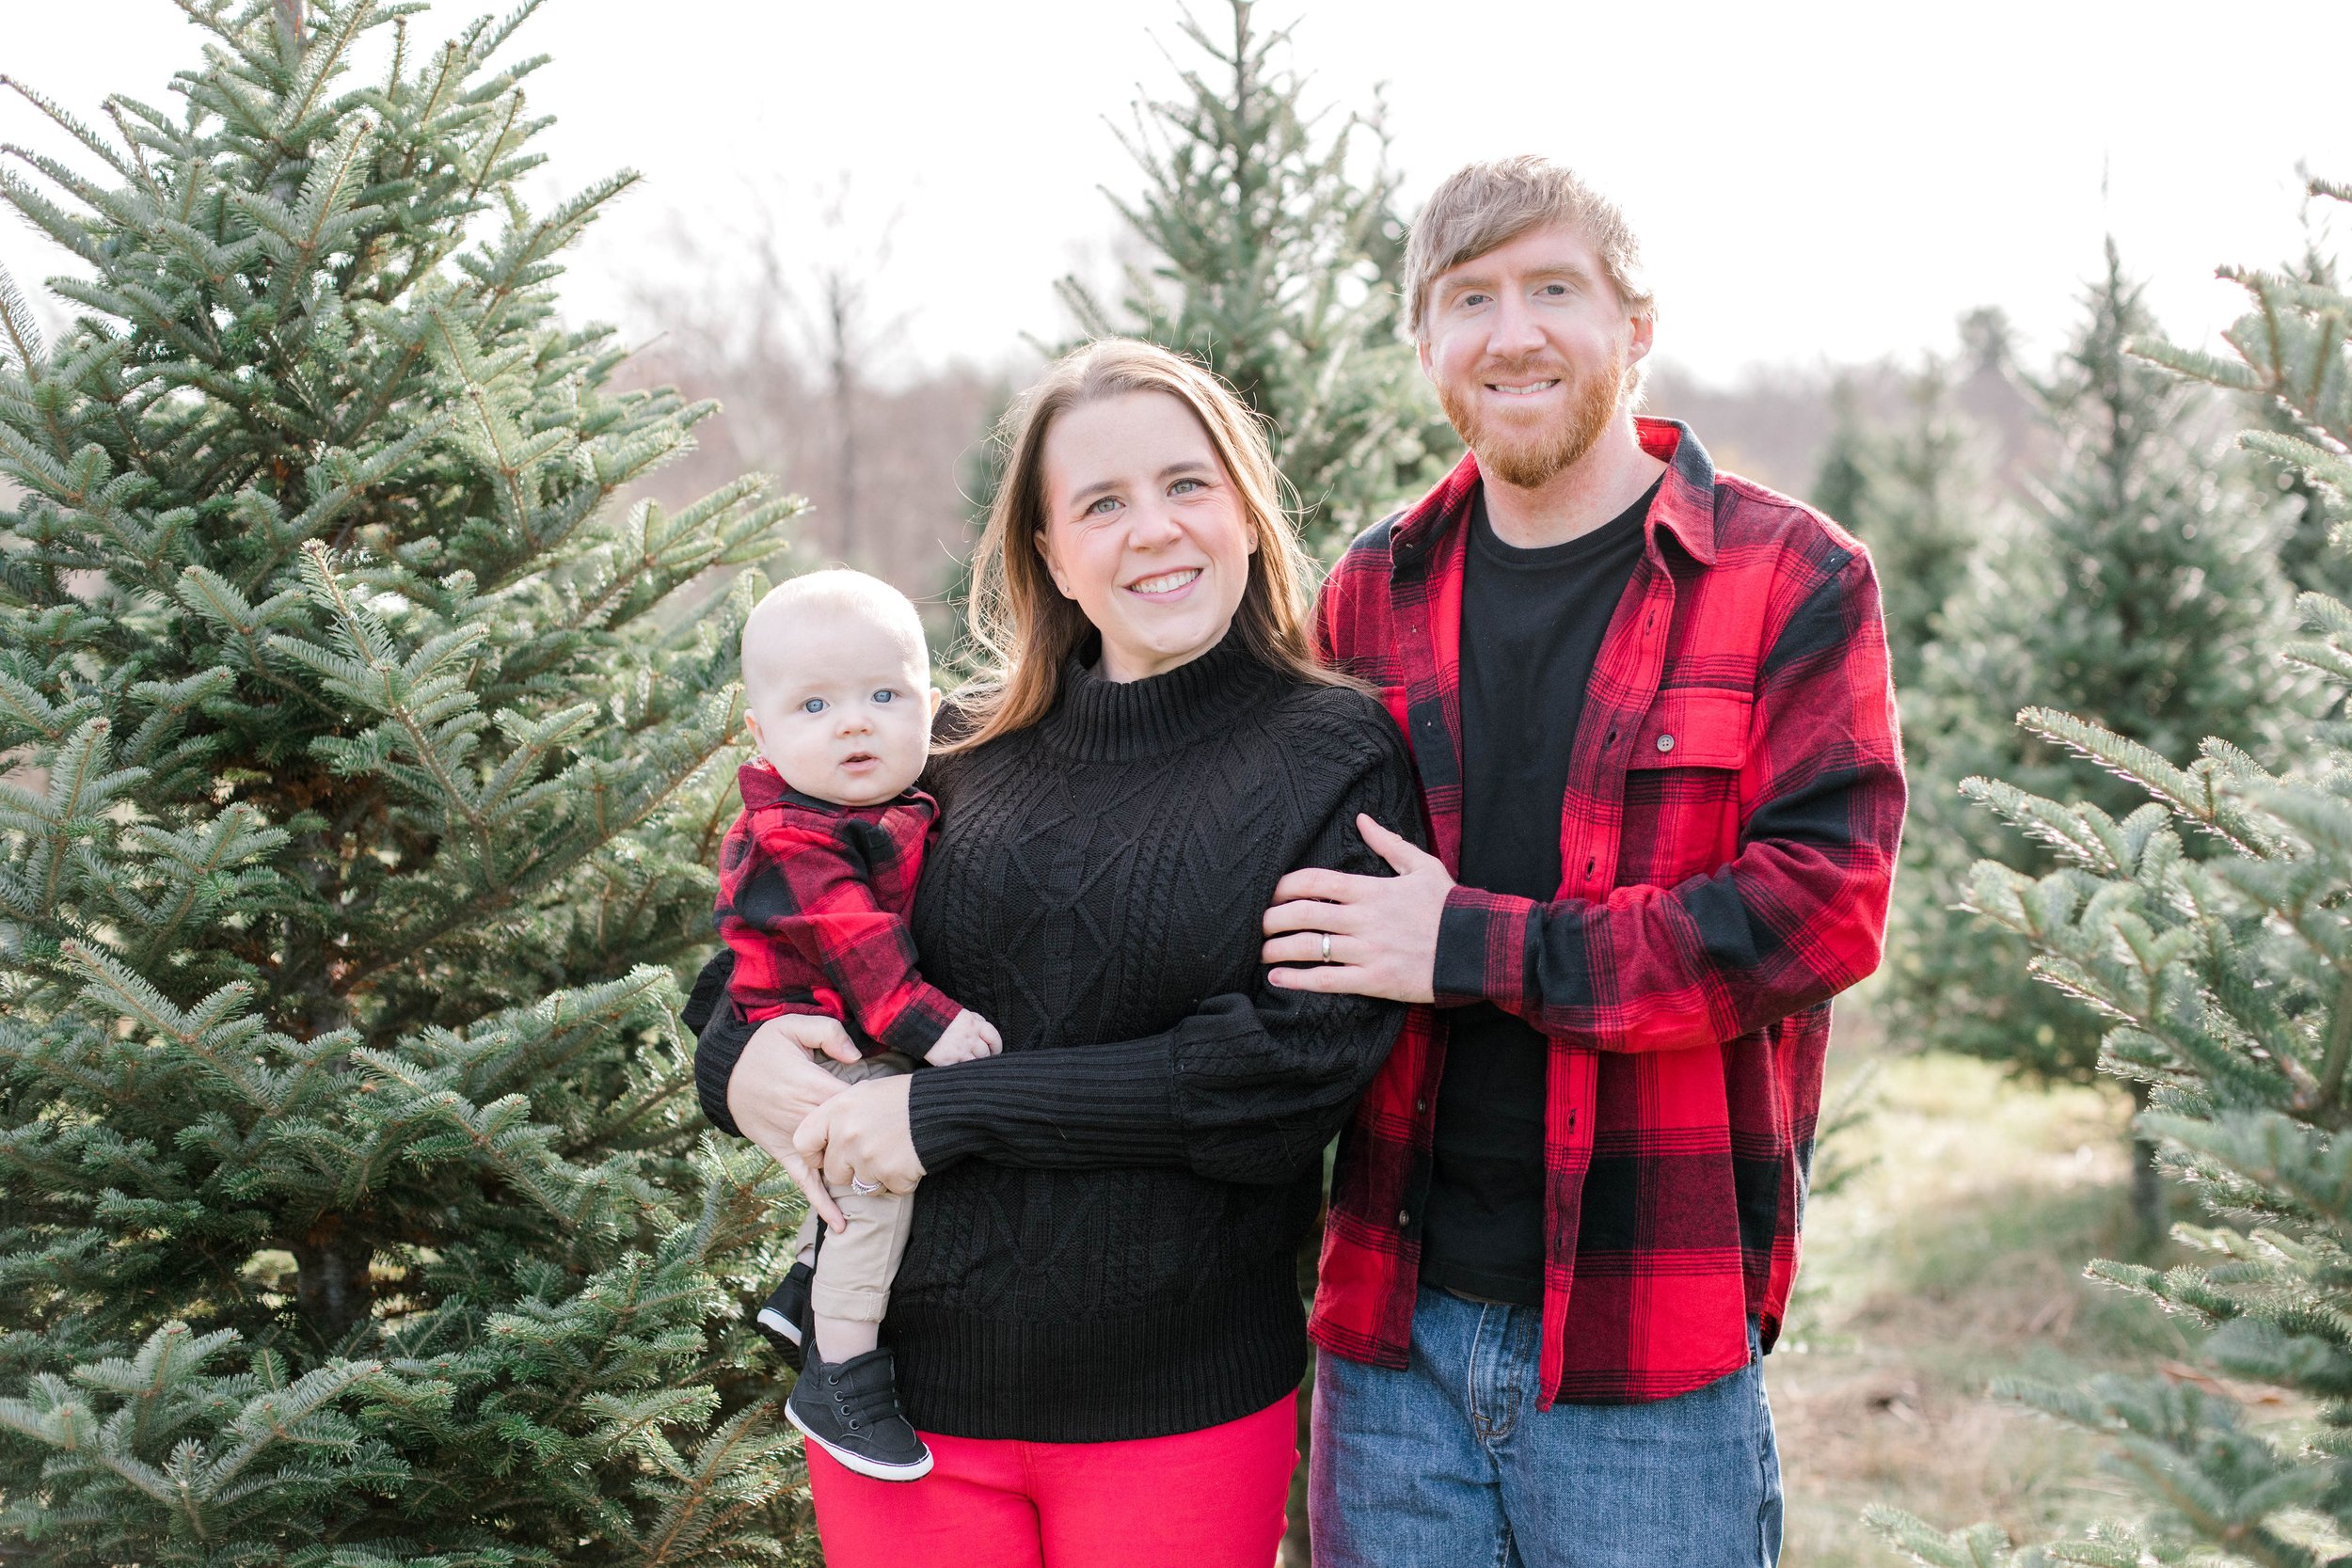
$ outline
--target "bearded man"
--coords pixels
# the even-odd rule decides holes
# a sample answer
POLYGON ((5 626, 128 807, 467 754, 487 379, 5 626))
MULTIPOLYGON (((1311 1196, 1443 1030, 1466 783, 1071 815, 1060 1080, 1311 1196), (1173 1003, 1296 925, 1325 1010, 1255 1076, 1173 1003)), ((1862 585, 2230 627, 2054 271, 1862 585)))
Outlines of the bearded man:
POLYGON ((1777 1337, 1792 1283, 1834 995, 1877 966, 1905 797, 1878 588, 1864 547, 1817 511, 1715 468, 1688 427, 1633 414, 1655 313, 1625 216, 1565 168, 1527 156, 1464 168, 1435 192, 1410 237, 1405 277, 1418 356, 1470 453, 1428 497, 1359 538, 1325 584, 1317 617, 1326 657, 1381 689, 1416 757, 1434 856, 1359 818, 1394 878, 1298 870, 1280 882, 1265 930, 1271 984, 1422 1003, 1342 1137, 1311 1332, 1317 1345, 1310 1498, 1318 1565, 1770 1565, 1780 1548, 1781 1482, 1759 1361, 1777 1337))

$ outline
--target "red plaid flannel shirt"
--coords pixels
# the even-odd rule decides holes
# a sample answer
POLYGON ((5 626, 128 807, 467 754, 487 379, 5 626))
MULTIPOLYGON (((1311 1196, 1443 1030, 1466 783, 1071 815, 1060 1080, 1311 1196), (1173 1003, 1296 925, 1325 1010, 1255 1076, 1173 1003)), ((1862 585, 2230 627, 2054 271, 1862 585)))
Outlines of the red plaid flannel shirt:
POLYGON ((755 1022, 793 1011, 823 1011, 862 1032, 874 1045, 921 1058, 962 1008, 917 974, 915 951, 906 922, 937 807, 930 797, 913 789, 877 807, 842 807, 794 792, 765 761, 754 761, 738 771, 744 810, 726 833, 721 851, 717 926, 737 957, 727 992, 746 1020, 755 1022))
MULTIPOLYGON (((1442 916, 1434 981, 1439 1007, 1417 1007, 1343 1138, 1311 1332, 1331 1353, 1391 1367, 1406 1365, 1447 1005, 1488 999, 1550 1038, 1546 1113, 1546 1253, 1538 1402, 1645 1402, 1687 1393, 1747 1364, 1749 1318, 1772 1345, 1792 1285, 1831 1017, 1829 999, 1877 966, 1906 796, 1877 585, 1867 555, 1852 537, 1808 508, 1714 468, 1697 440, 1678 423, 1640 420, 1639 440, 1669 467, 1647 516, 1645 551, 1605 633, 1575 740, 1560 825, 1564 883, 1550 904, 1457 887, 1442 916)), ((1434 849, 1451 872, 1459 866, 1462 756, 1457 664, 1467 519, 1479 470, 1469 456, 1427 498, 1358 540, 1323 587, 1317 626, 1325 656, 1380 688, 1415 752, 1434 849)))

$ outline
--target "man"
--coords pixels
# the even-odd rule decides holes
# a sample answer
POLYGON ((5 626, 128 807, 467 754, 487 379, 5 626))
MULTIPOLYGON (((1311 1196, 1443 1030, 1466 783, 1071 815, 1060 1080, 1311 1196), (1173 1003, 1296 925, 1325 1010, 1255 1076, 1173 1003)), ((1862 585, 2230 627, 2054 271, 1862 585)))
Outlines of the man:
POLYGON ((1779 1469, 1758 1361, 1777 1335, 1791 1284, 1833 996, 1877 966, 1905 795, 1876 581, 1861 546, 1805 506, 1714 469, 1688 429, 1631 412, 1654 316, 1624 216, 1561 166, 1521 157, 1463 169, 1434 193, 1410 239, 1405 285, 1421 362, 1470 453, 1426 499, 1357 540, 1326 584, 1317 618, 1327 657, 1381 689, 1416 754, 1435 857, 1365 821, 1395 878, 1295 871, 1279 884, 1264 929, 1275 984, 1422 1002, 1343 1138, 1311 1331, 1318 1345, 1311 1514, 1318 1564, 1755 1565, 1777 1559, 1779 1469))

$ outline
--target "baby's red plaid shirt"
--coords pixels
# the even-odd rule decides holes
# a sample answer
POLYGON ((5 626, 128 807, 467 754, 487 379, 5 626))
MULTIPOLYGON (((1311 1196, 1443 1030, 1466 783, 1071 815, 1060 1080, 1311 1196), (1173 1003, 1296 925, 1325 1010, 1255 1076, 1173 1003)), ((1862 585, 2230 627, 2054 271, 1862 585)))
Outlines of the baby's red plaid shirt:
POLYGON ((962 1008, 921 978, 906 920, 938 809, 930 797, 912 788, 881 806, 844 807, 798 793, 764 759, 741 766, 738 775, 744 809, 722 843, 716 919, 721 935, 737 956, 727 992, 744 1018, 755 1022, 787 1012, 823 1012, 862 1033, 873 1050, 893 1049, 921 1059, 962 1008))

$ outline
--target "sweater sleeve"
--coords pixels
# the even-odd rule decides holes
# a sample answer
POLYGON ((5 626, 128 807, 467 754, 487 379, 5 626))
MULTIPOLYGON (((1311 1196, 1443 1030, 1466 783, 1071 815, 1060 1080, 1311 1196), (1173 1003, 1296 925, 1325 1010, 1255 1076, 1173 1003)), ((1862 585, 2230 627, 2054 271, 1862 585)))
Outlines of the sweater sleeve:
MULTIPOLYGON (((918 1073, 909 1088, 912 1129, 918 1156, 930 1172, 967 1158, 1036 1167, 1180 1166, 1208 1178, 1241 1183, 1280 1184, 1312 1164, 1386 1057, 1406 1015, 1404 1005, 1356 996, 1277 990, 1265 984, 1263 965, 1251 989, 1211 996, 1171 1028, 1141 1038, 996 1056, 918 1073)), ((1380 717, 1380 745, 1323 821, 1301 863, 1361 874, 1388 874, 1389 867, 1362 842, 1354 819, 1362 811, 1418 842, 1422 837, 1413 778, 1400 736, 1380 717)))
MULTIPOLYGON (((706 965, 694 990, 698 997, 706 991, 706 982, 717 991, 714 1000, 700 1018, 693 1063, 698 1098, 706 1118, 720 1131, 733 1136, 742 1136, 730 1114, 727 1097, 732 1073, 758 1025, 743 1018, 723 990, 735 958, 731 948, 723 947, 706 965)), ((691 1027, 698 1022, 690 1011, 687 1021, 691 1027)))

